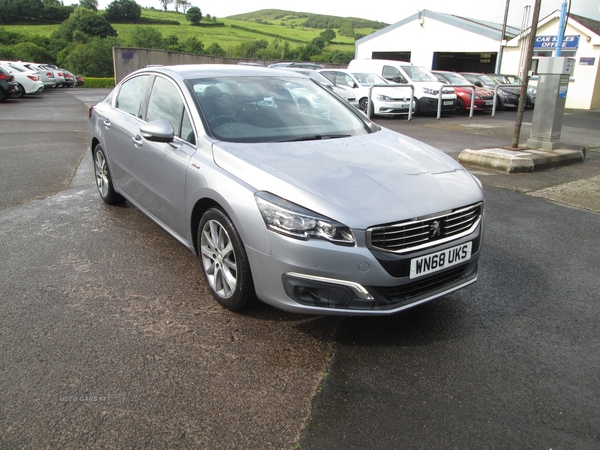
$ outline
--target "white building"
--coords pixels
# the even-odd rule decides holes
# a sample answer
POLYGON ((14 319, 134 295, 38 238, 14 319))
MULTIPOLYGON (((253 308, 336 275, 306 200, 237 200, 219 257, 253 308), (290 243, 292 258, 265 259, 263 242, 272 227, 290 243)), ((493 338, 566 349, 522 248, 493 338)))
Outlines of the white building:
MULTIPOLYGON (((408 61, 433 70, 447 70, 461 72, 495 73, 502 42, 502 25, 453 15, 423 10, 357 41, 355 55, 356 59, 388 59, 408 61)), ((571 108, 591 109, 600 108, 600 22, 570 14, 565 33, 569 40, 561 55, 576 58, 575 67, 568 93, 566 107, 571 108)), ((508 74, 519 74, 521 62, 521 50, 529 35, 529 30, 523 31, 507 25, 505 36, 509 39, 502 53, 500 72, 508 74)), ((540 42, 551 41, 558 33, 560 12, 556 11, 539 21, 536 36, 540 42)), ((553 56, 550 47, 535 48, 534 58, 553 56)), ((534 59, 534 73, 537 66, 534 59)))
MULTIPOLYGON (((600 22, 571 14, 567 20, 561 52, 561 57, 571 57, 575 59, 574 70, 569 84, 566 104, 566 108, 587 109, 600 109, 600 22)), ((537 68, 537 62, 539 58, 554 56, 560 21, 560 11, 556 11, 539 21, 534 46, 532 69, 531 73, 536 74, 537 68)), ((521 62, 522 49, 527 46, 530 33, 529 29, 509 41, 504 49, 501 68, 502 73, 522 73, 524 68, 521 62)))

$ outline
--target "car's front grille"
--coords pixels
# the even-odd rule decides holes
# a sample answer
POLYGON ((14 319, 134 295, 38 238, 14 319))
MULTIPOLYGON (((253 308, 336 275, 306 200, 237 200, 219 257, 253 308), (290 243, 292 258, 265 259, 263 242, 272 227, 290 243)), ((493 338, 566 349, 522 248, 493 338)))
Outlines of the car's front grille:
POLYGON ((424 217, 387 225, 372 227, 367 230, 367 245, 372 249, 389 252, 402 253, 428 247, 469 234, 476 228, 481 218, 483 203, 479 203, 469 206, 424 217))

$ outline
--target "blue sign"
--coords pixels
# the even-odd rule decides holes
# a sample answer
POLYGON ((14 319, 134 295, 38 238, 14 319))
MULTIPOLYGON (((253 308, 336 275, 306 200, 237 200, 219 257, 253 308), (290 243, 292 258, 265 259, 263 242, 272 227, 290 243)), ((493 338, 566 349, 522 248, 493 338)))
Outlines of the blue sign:
MULTIPOLYGON (((534 46, 534 50, 552 50, 556 49, 557 39, 558 41, 558 36, 536 36, 534 46)), ((571 35, 563 37, 562 49, 576 49, 578 48, 580 36, 578 35, 571 35)))
POLYGON ((595 63, 595 58, 593 57, 581 57, 580 60, 579 64, 582 65, 586 65, 593 66, 595 63))

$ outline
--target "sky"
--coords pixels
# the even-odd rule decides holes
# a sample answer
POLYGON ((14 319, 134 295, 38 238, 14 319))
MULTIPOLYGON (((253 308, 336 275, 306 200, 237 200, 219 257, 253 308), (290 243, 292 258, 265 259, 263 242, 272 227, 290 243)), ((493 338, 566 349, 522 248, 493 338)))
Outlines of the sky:
MULTIPOLYGON (((218 18, 265 9, 277 9, 347 17, 355 17, 379 21, 392 24, 425 9, 436 12, 458 15, 463 17, 499 23, 503 22, 507 1, 509 2, 508 24, 520 28, 523 20, 524 7, 530 4, 532 13, 535 0, 378 0, 373 3, 374 8, 369 8, 364 5, 369 2, 346 0, 329 1, 317 0, 224 0, 219 1, 189 0, 192 5, 199 7, 204 15, 209 14, 218 18)), ((600 0, 571 0, 571 12, 592 19, 600 21, 600 0)), ((564 0, 542 0, 540 18, 560 8, 564 0)), ((135 0, 143 7, 161 8, 160 0, 135 0)), ((99 0, 99 8, 103 9, 113 0, 99 0)))

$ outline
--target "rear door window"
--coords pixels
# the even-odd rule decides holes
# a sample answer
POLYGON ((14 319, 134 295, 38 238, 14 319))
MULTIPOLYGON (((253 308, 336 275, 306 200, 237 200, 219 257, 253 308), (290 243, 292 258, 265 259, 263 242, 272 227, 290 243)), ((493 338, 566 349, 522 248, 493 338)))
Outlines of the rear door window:
POLYGON ((144 75, 135 77, 125 82, 121 87, 117 96, 115 103, 116 108, 129 114, 136 117, 141 118, 142 104, 147 88, 149 77, 148 75, 144 75))

